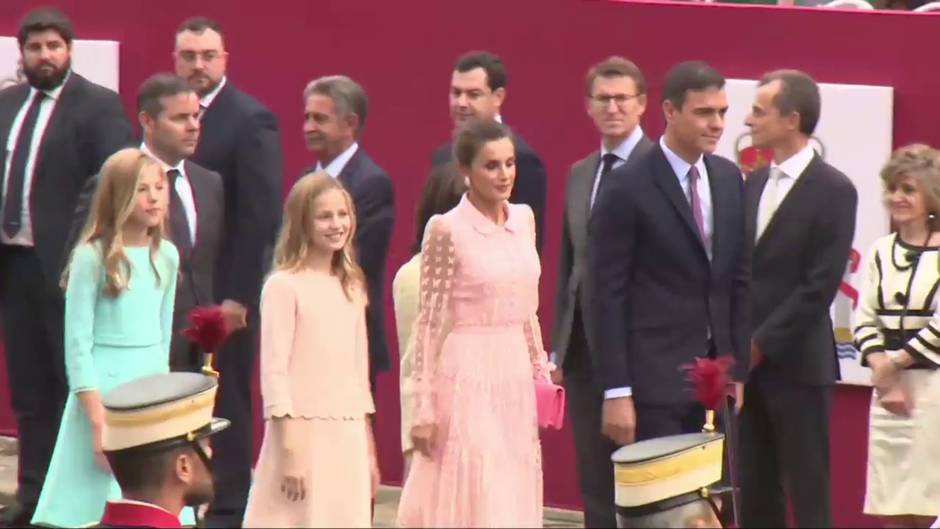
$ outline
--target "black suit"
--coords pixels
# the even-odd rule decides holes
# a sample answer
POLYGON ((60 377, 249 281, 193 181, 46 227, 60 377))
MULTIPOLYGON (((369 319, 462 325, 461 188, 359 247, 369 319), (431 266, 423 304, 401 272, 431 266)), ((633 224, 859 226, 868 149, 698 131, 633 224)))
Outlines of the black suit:
MULTIPOLYGON (((172 371, 200 371, 203 362, 199 351, 179 333, 188 326, 187 315, 192 308, 201 305, 212 305, 219 301, 215 295, 214 279, 218 265, 218 257, 223 235, 224 207, 224 194, 220 175, 186 160, 184 170, 190 184, 197 212, 197 232, 192 251, 188 253, 180 249, 179 281, 177 288, 173 324, 173 334, 170 351, 170 365, 172 371)), ((98 184, 98 174, 86 182, 79 198, 75 213, 69 247, 74 247, 87 220, 88 211, 98 184)), ((179 236, 171 231, 170 238, 176 240, 179 236)))
MULTIPOLYGON (((26 247, 0 244, 0 304, 4 318, 4 337, 12 406, 16 415, 20 446, 17 500, 30 510, 35 506, 52 452, 67 391, 64 369, 63 346, 64 306, 62 292, 58 285, 67 250, 66 245, 77 198, 86 180, 98 172, 103 162, 113 153, 132 143, 132 133, 117 94, 72 72, 56 101, 37 153, 29 204, 34 246, 26 247)), ((0 90, 0 181, 5 167, 6 145, 16 115, 29 96, 30 86, 23 84, 0 90)), ((5 186, 0 185, 0 204, 4 201, 5 186)))
MULTIPOLYGON (((745 387, 744 407, 740 417, 740 465, 742 493, 742 525, 746 527, 783 527, 786 523, 786 487, 800 527, 826 527, 831 526, 829 496, 829 416, 831 387, 839 373, 829 310, 845 271, 853 239, 858 195, 850 179, 815 155, 801 175, 788 175, 798 177, 755 245, 753 256, 752 303, 753 338, 764 356, 745 387)), ((746 184, 748 240, 754 241, 760 199, 768 180, 769 167, 752 173, 746 184)))
POLYGON ((709 353, 735 359, 734 380, 743 381, 748 371, 750 247, 745 240, 743 186, 740 170, 731 162, 718 156, 704 155, 704 163, 708 174, 713 208, 712 257, 710 261, 697 229, 687 197, 661 147, 656 144, 644 157, 611 172, 591 217, 590 268, 592 338, 597 352, 600 381, 605 389, 631 387, 637 414, 637 439, 643 439, 701 430, 705 413, 694 403, 693 394, 681 367, 709 353))
MULTIPOLYGON (((532 208, 536 222, 536 242, 537 250, 541 252, 544 228, 544 217, 547 188, 547 180, 545 167, 541 159, 520 135, 513 133, 513 138, 516 149, 516 180, 509 200, 513 203, 526 204, 532 208)), ((433 152, 432 163, 433 167, 450 162, 453 156, 453 150, 452 143, 447 143, 433 152)))
POLYGON ((275 116, 258 101, 238 89, 228 80, 202 116, 200 141, 192 161, 221 175, 225 197, 225 229, 216 277, 216 297, 220 300, 232 299, 248 309, 248 328, 233 334, 216 357, 216 367, 221 373, 215 413, 230 420, 232 425, 213 439, 216 498, 210 513, 214 523, 240 525, 250 485, 253 448, 251 384, 257 346, 258 304, 263 277, 269 267, 277 228, 282 210, 282 156, 278 125, 275 116))
MULTIPOLYGON (((616 527, 613 470, 610 457, 617 446, 601 433, 601 416, 603 392, 594 371, 596 349, 590 347, 586 323, 591 321, 589 301, 585 285, 588 281, 588 225, 591 213, 591 195, 601 164, 601 152, 595 151, 572 166, 567 180, 555 303, 555 322, 553 327, 552 342, 557 364, 563 368, 567 410, 573 426, 580 485, 584 506, 586 527, 616 527)), ((630 153, 627 162, 641 158, 654 144, 644 135, 630 153)), ((604 187, 598 185, 598 196, 604 187)))
MULTIPOLYGON (((358 261, 366 277, 369 301, 366 311, 370 366, 370 378, 374 387, 376 373, 389 369, 389 358, 384 326, 384 281, 388 249, 394 222, 394 192, 391 180, 384 170, 375 163, 360 146, 341 171, 338 178, 352 197, 356 212, 356 237, 355 244, 358 261)), ((304 174, 315 171, 315 165, 305 169, 304 174)))

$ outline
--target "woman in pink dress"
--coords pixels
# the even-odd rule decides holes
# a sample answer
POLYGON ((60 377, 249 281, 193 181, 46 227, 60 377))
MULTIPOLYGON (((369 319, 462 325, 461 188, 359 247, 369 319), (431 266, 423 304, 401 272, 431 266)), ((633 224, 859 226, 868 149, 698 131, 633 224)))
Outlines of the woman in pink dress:
POLYGON ((467 175, 469 190, 455 209, 432 218, 427 227, 422 250, 419 312, 414 331, 413 372, 405 387, 413 403, 411 436, 416 452, 401 498, 398 523, 407 527, 534 527, 542 525, 542 468, 533 379, 549 377, 537 316, 540 265, 535 246, 535 219, 529 206, 508 203, 515 176, 515 151, 509 130, 498 123, 474 121, 464 126, 457 134, 454 153, 461 173, 467 175))

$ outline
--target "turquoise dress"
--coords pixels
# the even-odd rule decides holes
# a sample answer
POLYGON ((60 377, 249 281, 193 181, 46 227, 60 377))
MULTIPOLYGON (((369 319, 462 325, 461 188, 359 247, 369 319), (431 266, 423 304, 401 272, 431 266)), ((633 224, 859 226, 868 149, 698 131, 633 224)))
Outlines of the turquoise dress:
MULTIPOLYGON (((115 480, 95 464, 92 449, 90 424, 76 394, 83 391, 97 390, 102 396, 118 385, 143 376, 169 372, 169 347, 179 261, 177 249, 169 241, 162 241, 153 261, 159 273, 159 279, 151 262, 149 247, 129 247, 125 249, 131 272, 128 288, 113 298, 104 293, 105 279, 100 245, 94 243, 80 245, 73 253, 65 299, 65 365, 70 389, 51 462, 32 523, 36 525, 74 527, 96 523, 102 515, 106 501, 121 498, 120 490, 115 480)), ((188 509, 185 518, 193 522, 192 511, 188 509)))

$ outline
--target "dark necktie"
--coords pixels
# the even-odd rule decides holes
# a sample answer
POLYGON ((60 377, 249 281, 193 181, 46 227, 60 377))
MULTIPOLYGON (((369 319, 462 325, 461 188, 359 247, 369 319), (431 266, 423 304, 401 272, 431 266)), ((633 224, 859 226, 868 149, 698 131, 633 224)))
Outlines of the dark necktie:
POLYGON ((37 91, 26 113, 12 154, 7 186, 4 202, 3 231, 8 237, 12 238, 20 231, 22 222, 23 192, 26 176, 26 168, 29 157, 30 149, 36 126, 40 107, 45 95, 42 91, 37 91))
POLYGON ((181 175, 177 169, 172 169, 167 171, 167 175, 170 187, 169 191, 170 197, 170 218, 171 238, 176 245, 181 255, 188 256, 192 249, 193 244, 190 233, 189 224, 183 204, 180 196, 176 189, 176 181, 181 175))
POLYGON ((592 190, 590 206, 593 207, 603 179, 612 169, 615 163, 621 159, 618 156, 612 153, 607 153, 602 156, 601 171, 592 190))

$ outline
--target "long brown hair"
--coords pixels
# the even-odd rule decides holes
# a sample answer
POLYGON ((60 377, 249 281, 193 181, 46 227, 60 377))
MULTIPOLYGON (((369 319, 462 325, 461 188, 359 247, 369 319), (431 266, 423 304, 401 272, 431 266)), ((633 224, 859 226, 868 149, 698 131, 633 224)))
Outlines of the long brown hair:
POLYGON ((342 193, 350 216, 350 228, 346 242, 341 250, 335 251, 331 263, 331 272, 338 277, 348 299, 352 302, 357 298, 367 304, 364 275, 356 260, 354 244, 357 223, 352 199, 341 183, 322 170, 304 176, 295 183, 287 197, 282 224, 274 253, 273 270, 298 270, 304 266, 311 250, 311 237, 310 230, 315 216, 314 203, 317 197, 329 190, 337 190, 342 193))
MULTIPOLYGON (((137 148, 127 148, 119 151, 108 158, 103 165, 87 222, 76 246, 88 243, 98 243, 105 269, 105 294, 111 297, 116 297, 127 288, 131 274, 131 267, 124 250, 123 227, 135 209, 135 199, 138 185, 146 171, 157 170, 166 181, 166 175, 157 162, 137 148)), ((164 236, 166 219, 147 231, 151 238, 150 251, 150 261, 159 283, 161 279, 155 260, 164 236)), ((62 278, 61 287, 67 288, 69 270, 67 266, 62 278)))

